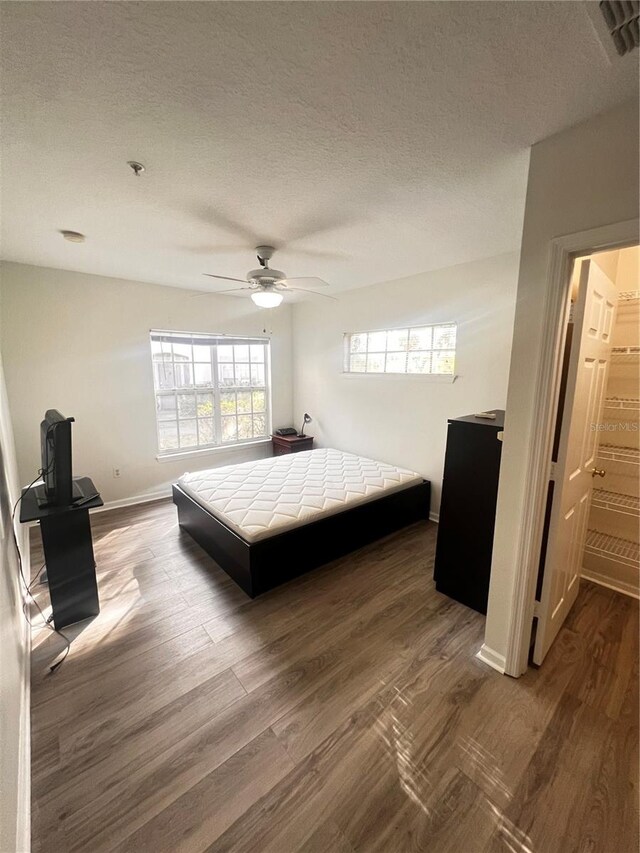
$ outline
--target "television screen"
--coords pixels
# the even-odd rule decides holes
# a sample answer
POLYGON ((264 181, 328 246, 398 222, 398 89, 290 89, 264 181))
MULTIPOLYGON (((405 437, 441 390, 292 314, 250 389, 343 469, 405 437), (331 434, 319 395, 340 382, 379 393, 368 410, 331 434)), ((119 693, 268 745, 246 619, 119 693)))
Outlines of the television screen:
POLYGON ((44 486, 44 494, 40 503, 52 506, 67 506, 72 503, 73 497, 72 463, 71 444, 71 424, 74 418, 65 418, 58 410, 47 410, 44 419, 41 423, 41 463, 44 486))

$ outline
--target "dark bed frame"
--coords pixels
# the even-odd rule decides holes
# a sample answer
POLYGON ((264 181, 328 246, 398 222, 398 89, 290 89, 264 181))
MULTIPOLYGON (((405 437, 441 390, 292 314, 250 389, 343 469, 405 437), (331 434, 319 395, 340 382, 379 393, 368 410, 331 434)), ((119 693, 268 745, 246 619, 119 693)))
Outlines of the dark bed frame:
POLYGON ((430 482, 425 480, 421 483, 344 511, 253 543, 248 543, 183 491, 177 483, 173 485, 173 500, 177 507, 179 524, 220 566, 247 594, 253 598, 289 580, 411 524, 428 518, 430 506, 430 482))

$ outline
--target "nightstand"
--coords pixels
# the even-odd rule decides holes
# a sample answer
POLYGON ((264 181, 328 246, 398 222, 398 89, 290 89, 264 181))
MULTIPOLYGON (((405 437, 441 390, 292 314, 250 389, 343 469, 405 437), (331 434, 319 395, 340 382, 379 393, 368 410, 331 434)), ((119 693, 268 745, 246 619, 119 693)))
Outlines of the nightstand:
POLYGON ((311 450, 313 445, 313 436, 304 436, 292 435, 284 436, 272 435, 272 439, 273 455, 276 456, 294 453, 302 451, 311 450))

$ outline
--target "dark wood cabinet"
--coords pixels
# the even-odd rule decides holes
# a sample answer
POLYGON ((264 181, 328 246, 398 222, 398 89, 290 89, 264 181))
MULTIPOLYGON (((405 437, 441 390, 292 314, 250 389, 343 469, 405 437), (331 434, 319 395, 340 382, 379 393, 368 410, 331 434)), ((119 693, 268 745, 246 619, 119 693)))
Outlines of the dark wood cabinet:
POLYGON ((273 456, 278 456, 312 449, 314 440, 312 436, 306 436, 290 435, 284 436, 272 435, 273 456))
POLYGON ((502 443, 498 435, 504 428, 504 410, 491 410, 497 415, 495 420, 478 418, 473 415, 449 420, 434 572, 437 590, 482 613, 486 613, 490 575, 502 443))

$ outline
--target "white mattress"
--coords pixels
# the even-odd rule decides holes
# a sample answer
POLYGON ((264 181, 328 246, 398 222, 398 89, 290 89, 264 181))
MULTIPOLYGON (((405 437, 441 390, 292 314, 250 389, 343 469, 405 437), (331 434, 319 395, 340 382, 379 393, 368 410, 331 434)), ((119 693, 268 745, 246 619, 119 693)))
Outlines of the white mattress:
POLYGON ((319 449, 186 474, 178 482, 183 490, 246 541, 252 543, 420 483, 424 478, 415 472, 333 449, 319 449))

